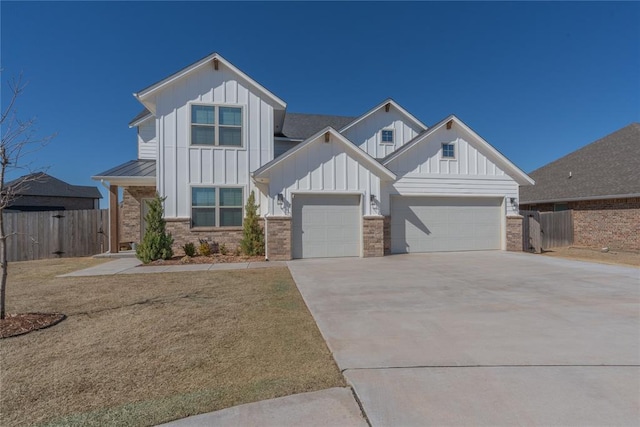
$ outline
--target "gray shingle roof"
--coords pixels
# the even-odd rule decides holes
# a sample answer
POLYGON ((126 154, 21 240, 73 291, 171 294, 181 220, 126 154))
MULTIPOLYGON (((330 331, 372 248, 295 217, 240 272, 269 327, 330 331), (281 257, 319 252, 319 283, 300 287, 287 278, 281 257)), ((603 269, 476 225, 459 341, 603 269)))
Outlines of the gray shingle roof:
POLYGON ((91 177, 97 179, 101 178, 116 177, 122 178, 131 177, 156 177, 156 160, 132 160, 91 177))
POLYGON ((101 194, 97 187, 93 186, 82 186, 72 185, 42 172, 38 172, 23 176, 7 183, 6 187, 14 187, 15 195, 28 196, 72 197, 75 198, 85 198, 98 199, 102 198, 101 194))
POLYGON ((563 201, 626 195, 640 194, 640 134, 640 123, 633 123, 621 129, 528 174, 537 182, 534 186, 520 186, 520 203, 563 201))
POLYGON ((353 121, 355 117, 325 115, 296 113, 286 113, 282 134, 277 136, 285 136, 289 138, 304 140, 328 126, 332 127, 338 131, 349 123, 353 121))

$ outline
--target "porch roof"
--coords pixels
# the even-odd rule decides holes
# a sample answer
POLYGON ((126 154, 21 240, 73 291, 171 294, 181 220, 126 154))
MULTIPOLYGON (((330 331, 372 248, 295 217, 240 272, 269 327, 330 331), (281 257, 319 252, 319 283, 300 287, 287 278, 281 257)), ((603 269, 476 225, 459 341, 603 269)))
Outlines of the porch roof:
POLYGON ((91 177, 95 180, 104 180, 116 185, 155 185, 156 179, 156 160, 131 160, 91 177))

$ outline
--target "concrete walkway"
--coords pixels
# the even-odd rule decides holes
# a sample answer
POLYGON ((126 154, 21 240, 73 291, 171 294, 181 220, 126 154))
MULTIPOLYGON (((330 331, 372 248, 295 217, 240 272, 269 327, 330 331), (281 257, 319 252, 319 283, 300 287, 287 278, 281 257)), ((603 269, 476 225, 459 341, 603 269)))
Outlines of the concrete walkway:
POLYGON ((349 388, 332 388, 319 391, 299 394, 237 406, 218 411, 186 418, 161 425, 171 427, 205 427, 212 426, 223 427, 227 426, 260 427, 276 426, 281 427, 296 427, 300 426, 313 427, 338 426, 345 427, 366 427, 367 425, 356 402, 349 388))
POLYGON ((277 261, 261 262, 229 263, 207 264, 162 265, 145 266, 136 258, 118 258, 111 261, 92 267, 59 276, 60 277, 100 276, 104 275, 127 274, 169 273, 174 272, 201 271, 230 270, 237 270, 276 267, 282 267, 286 266, 286 262, 277 261))

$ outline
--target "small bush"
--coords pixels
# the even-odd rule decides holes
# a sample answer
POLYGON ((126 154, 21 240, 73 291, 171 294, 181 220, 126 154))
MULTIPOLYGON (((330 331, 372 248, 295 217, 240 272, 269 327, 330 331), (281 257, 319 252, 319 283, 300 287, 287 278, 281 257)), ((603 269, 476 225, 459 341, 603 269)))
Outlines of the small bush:
POLYGON ((200 255, 205 256, 209 256, 211 253, 211 247, 209 243, 206 239, 199 239, 199 246, 198 251, 200 255))
POLYGON ((194 257, 196 254, 196 249, 194 244, 190 242, 188 243, 187 243, 183 246, 183 250, 186 256, 190 257, 194 257))
POLYGON ((212 254, 216 254, 219 253, 219 243, 218 243, 214 241, 210 243, 211 252, 212 254))
POLYGON ((259 217, 257 213, 258 206, 256 205, 254 192, 252 191, 249 196, 245 208, 246 214, 243 223, 243 237, 241 241, 241 247, 243 252, 247 255, 252 256, 265 254, 264 232, 259 223, 259 217))
POLYGON ((223 243, 219 245, 219 250, 220 254, 225 255, 229 254, 228 253, 228 249, 227 249, 225 244, 223 243))
POLYGON ((240 246, 236 247, 234 254, 236 256, 241 256, 242 254, 242 250, 240 246))
POLYGON ((165 199, 156 194, 156 197, 148 202, 149 211, 145 217, 146 224, 147 224, 144 236, 141 243, 136 247, 136 257, 146 264, 159 259, 165 260, 170 259, 173 255, 172 247, 173 241, 171 234, 166 232, 166 224, 164 218, 163 202, 165 199))

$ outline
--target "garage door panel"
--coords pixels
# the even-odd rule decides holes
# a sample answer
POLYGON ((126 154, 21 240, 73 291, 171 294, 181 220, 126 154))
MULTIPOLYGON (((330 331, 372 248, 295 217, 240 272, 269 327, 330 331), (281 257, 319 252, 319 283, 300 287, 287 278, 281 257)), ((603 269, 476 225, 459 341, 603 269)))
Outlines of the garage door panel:
POLYGON ((501 245, 501 198, 454 198, 432 197, 400 197, 392 197, 391 218, 391 248, 393 253, 499 249, 501 245))
POLYGON ((352 195, 300 195, 293 198, 293 258, 333 257, 360 256, 360 196, 352 195))

